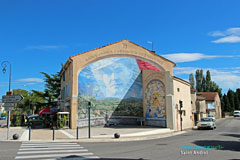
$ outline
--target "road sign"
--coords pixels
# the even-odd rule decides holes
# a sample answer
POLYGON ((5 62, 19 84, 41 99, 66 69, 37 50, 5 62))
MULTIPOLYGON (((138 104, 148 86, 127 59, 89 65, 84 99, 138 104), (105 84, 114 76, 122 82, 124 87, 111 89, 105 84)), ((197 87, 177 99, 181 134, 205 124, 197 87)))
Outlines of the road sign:
POLYGON ((8 111, 12 111, 13 109, 13 107, 6 107, 5 110, 8 111))
POLYGON ((2 106, 6 108, 10 107, 14 107, 15 104, 13 103, 6 103, 2 106))
POLYGON ((2 96, 2 102, 5 103, 17 103, 24 99, 24 97, 20 95, 8 95, 6 96, 2 96))

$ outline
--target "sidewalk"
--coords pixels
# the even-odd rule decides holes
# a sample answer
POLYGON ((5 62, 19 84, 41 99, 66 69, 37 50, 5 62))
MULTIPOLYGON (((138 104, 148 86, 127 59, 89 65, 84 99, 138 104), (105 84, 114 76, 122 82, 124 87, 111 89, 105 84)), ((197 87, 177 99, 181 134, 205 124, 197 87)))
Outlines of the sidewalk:
MULTIPOLYGON (((89 140, 88 135, 88 128, 79 128, 78 133, 79 140, 76 139, 76 134, 77 130, 75 129, 63 129, 55 130, 54 141, 72 141, 77 142, 75 141, 82 142, 107 142, 124 141, 128 141, 145 140, 150 139, 161 138, 171 136, 178 134, 184 133, 186 132, 175 132, 167 128, 158 128, 131 126, 120 126, 116 127, 91 127, 91 137, 89 140), (117 139, 113 137, 115 133, 119 133, 121 137, 117 139)), ((47 129, 32 129, 31 132, 31 141, 52 141, 53 139, 53 130, 47 129)), ((10 140, 13 140, 12 135, 16 133, 19 134, 20 138, 14 141, 28 141, 29 135, 29 131, 27 128, 15 127, 11 127, 10 132, 10 140)), ((2 141, 6 140, 7 134, 7 128, 3 128, 5 129, 0 129, 0 136, 2 141)))

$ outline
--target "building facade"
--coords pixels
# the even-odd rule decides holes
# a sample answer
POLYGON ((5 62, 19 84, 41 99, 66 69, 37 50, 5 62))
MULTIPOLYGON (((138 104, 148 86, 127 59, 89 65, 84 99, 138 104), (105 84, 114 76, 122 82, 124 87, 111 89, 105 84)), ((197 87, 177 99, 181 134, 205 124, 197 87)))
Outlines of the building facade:
POLYGON ((143 120, 145 125, 162 127, 166 127, 175 130, 180 130, 179 100, 183 101, 183 114, 182 125, 184 130, 192 127, 192 112, 191 101, 190 84, 182 79, 173 76, 173 67, 177 65, 169 60, 158 55, 154 52, 146 49, 134 43, 127 40, 123 40, 112 44, 79 54, 69 57, 60 72, 61 80, 61 111, 66 111, 70 113, 70 127, 75 128, 78 126, 86 126, 88 118, 88 104, 91 103, 91 121, 92 125, 100 125, 106 123, 131 124, 137 124, 140 118, 143 120))

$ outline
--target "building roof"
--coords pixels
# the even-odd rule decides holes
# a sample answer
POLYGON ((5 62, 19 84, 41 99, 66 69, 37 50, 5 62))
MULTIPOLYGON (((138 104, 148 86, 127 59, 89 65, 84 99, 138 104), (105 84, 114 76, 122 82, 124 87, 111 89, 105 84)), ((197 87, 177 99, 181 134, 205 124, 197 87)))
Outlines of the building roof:
POLYGON ((114 44, 119 43, 123 41, 126 41, 135 45, 137 45, 137 46, 142 48, 148 51, 153 54, 158 56, 163 59, 175 65, 174 66, 176 66, 176 65, 177 64, 172 61, 161 56, 157 54, 153 51, 147 49, 135 43, 125 39, 126 40, 122 40, 112 43, 111 43, 107 45, 93 49, 88 51, 84 52, 71 56, 71 58, 79 55, 82 54, 90 52, 96 50, 107 47, 108 46, 110 46, 114 44))
MULTIPOLYGON (((104 46, 100 47, 87 51, 71 56, 69 58, 65 64, 63 66, 60 72, 60 74, 62 73, 63 69, 64 68, 66 67, 70 59, 70 61, 71 61, 73 57, 83 54, 96 50, 100 50, 99 49, 107 47, 121 42, 125 41, 135 45, 144 49, 148 51, 149 51, 150 54, 152 54, 156 55, 161 58, 173 64, 173 66, 176 66, 176 62, 175 64, 174 62, 159 55, 154 52, 156 51, 152 51, 145 48, 135 43, 125 39, 123 40, 122 40, 112 43, 108 44, 104 46)), ((155 69, 153 69, 153 70, 157 70, 155 69)), ((152 71, 152 67, 151 69, 152 71)))
POLYGON ((188 85, 191 85, 191 83, 178 77, 174 76, 172 77, 174 78, 172 79, 177 80, 188 85))
POLYGON ((197 94, 202 96, 205 97, 206 101, 214 101, 216 96, 218 96, 218 92, 198 92, 197 94))
POLYGON ((206 100, 206 98, 200 95, 197 95, 197 100, 201 100, 199 101, 203 100, 206 100))

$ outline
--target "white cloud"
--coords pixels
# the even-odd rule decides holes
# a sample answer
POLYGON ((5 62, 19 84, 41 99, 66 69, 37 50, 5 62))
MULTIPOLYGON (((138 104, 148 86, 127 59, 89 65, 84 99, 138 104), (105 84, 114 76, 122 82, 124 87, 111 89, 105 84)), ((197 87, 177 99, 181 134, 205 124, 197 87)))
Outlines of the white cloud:
POLYGON ((39 78, 27 78, 23 79, 19 79, 15 81, 22 82, 44 82, 44 80, 39 78))
POLYGON ((230 28, 225 31, 214 31, 209 33, 210 36, 217 37, 217 36, 224 37, 213 41, 211 42, 216 43, 236 43, 240 42, 240 27, 236 27, 234 28, 230 28))
POLYGON ((223 32, 219 31, 212 31, 214 32, 210 32, 209 35, 215 37, 221 36, 225 36, 225 34, 223 32))
POLYGON ((215 40, 211 42, 215 43, 236 43, 240 42, 240 36, 230 35, 232 36, 228 36, 215 40))
POLYGON ((38 45, 36 46, 27 46, 26 49, 33 49, 42 50, 55 49, 64 48, 67 46, 61 45, 38 45))
POLYGON ((188 62, 195 61, 203 59, 217 58, 226 57, 234 57, 232 56, 225 56, 211 55, 207 55, 200 53, 172 53, 174 54, 170 54, 162 55, 162 56, 173 61, 174 62, 178 63, 181 62, 188 62))

